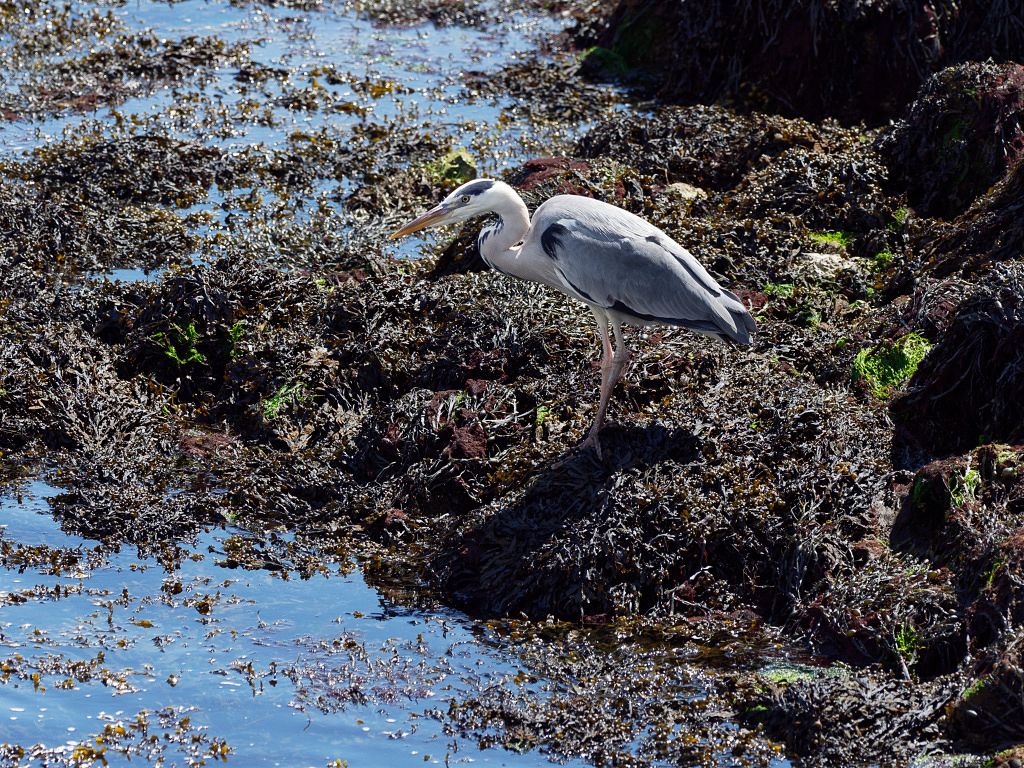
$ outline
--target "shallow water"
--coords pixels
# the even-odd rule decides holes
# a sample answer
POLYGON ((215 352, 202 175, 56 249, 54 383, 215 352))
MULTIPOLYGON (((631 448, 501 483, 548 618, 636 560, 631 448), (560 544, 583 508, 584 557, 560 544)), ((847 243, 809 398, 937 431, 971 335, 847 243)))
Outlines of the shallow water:
MULTIPOLYGON (((328 127, 335 131, 365 121, 417 123, 472 144, 476 137, 490 130, 516 102, 508 98, 476 98, 467 84, 467 73, 485 77, 535 48, 538 40, 565 27, 566 19, 537 12, 509 11, 494 3, 480 3, 486 14, 502 22, 479 27, 441 26, 426 23, 404 26, 381 26, 363 17, 347 4, 327 4, 321 11, 303 12, 258 3, 233 5, 215 0, 186 0, 172 3, 143 0, 114 9, 129 30, 148 31, 159 40, 214 36, 226 42, 249 44, 253 59, 268 67, 287 69, 290 83, 299 84, 331 68, 351 83, 368 83, 382 86, 368 93, 345 82, 323 87, 359 108, 348 111, 293 111, 277 106, 273 123, 236 126, 235 135, 221 137, 199 127, 193 129, 197 138, 229 147, 279 144, 296 131, 328 127)), ((130 116, 139 130, 161 118, 169 106, 188 102, 181 95, 200 92, 227 108, 237 105, 242 92, 237 83, 238 68, 217 69, 211 81, 200 84, 178 83, 94 112, 80 113, 69 111, 37 121, 0 121, 0 152, 18 154, 50 142, 92 123, 108 124, 116 114, 130 116)), ((528 134, 536 142, 536 129, 525 117, 501 126, 501 142, 477 158, 485 172, 494 173, 524 157, 522 143, 528 134)), ((266 83, 272 95, 281 89, 273 78, 266 83)), ((19 83, 6 84, 13 91, 19 83)))
MULTIPOLYGON (((113 105, 82 113, 69 109, 37 119, 0 120, 0 157, 21 158, 42 147, 73 137, 166 134, 230 152, 274 151, 299 136, 322 135, 347 143, 353 127, 378 129, 387 134, 429 135, 472 152, 479 175, 495 175, 531 156, 557 153, 590 125, 582 121, 568 128, 533 119, 531 107, 507 97, 477 96, 471 79, 487 77, 536 48, 539 41, 556 33, 567 25, 565 17, 515 9, 515 4, 488 2, 477 4, 488 22, 479 26, 381 25, 358 11, 359 3, 326 3, 318 10, 304 11, 269 4, 202 0, 167 2, 141 0, 111 9, 128 32, 144 32, 159 40, 214 37, 229 45, 248 45, 254 61, 284 75, 249 88, 240 82, 238 67, 216 68, 207 78, 171 83, 113 105), (308 109, 287 108, 284 102, 295 93, 313 94, 308 109)), ((288 214, 301 217, 319 201, 345 216, 337 201, 352 192, 352 179, 317 179, 311 189, 287 206, 288 214)), ((223 192, 214 187, 208 196, 182 214, 210 213, 216 226, 223 224, 227 209, 223 192)), ((128 266, 88 276, 100 279, 152 279, 128 266)), ((387 247, 398 257, 417 257, 422 239, 410 238, 387 247)), ((117 42, 100 38, 94 47, 102 52, 117 42)), ((28 81, 17 78, 5 87, 14 92, 28 81)), ((208 226, 192 227, 198 237, 210 234, 208 226)), ((261 188, 260 193, 269 204, 275 195, 261 188)))
MULTIPOLYGON (((18 653, 26 670, 43 672, 37 682, 12 676, 0 689, 0 742, 54 747, 93 743, 105 724, 129 723, 141 711, 173 707, 200 728, 230 744, 232 763, 255 766, 322 766, 338 758, 352 765, 419 764, 547 765, 542 754, 479 750, 473 741, 450 736, 430 710, 446 710, 450 699, 485 685, 509 685, 520 669, 515 656, 481 640, 481 629, 453 610, 424 612, 392 604, 366 585, 356 569, 303 579, 223 567, 223 550, 233 531, 217 530, 202 535, 179 570, 169 575, 153 557, 138 557, 136 552, 103 553, 102 564, 54 577, 32 568, 0 572, 0 597, 6 604, 11 593, 57 591, 65 596, 5 605, 0 615, 0 656, 10 661, 18 653), (73 675, 47 672, 56 656, 66 665, 97 660, 103 658, 90 678, 62 688, 73 675)), ((60 491, 38 480, 25 486, 18 496, 0 497, 1 541, 75 550, 84 560, 97 543, 64 534, 48 513, 47 499, 60 491)), ((107 752, 106 759, 114 766, 125 757, 107 752)))

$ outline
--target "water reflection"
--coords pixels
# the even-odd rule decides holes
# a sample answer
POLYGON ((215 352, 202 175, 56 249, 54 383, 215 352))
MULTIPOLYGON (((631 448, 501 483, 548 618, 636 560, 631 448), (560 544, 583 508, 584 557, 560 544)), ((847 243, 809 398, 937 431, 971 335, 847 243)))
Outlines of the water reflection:
MULTIPOLYGON (((0 646, 13 672, 0 687, 3 742, 49 746, 92 744, 105 724, 130 722, 140 712, 171 707, 231 746, 233 762, 249 766, 322 766, 338 758, 352 765, 421 764, 544 765, 543 755, 483 751, 446 733, 442 719, 433 713, 447 711, 448 701, 487 685, 503 685, 520 671, 515 658, 477 640, 472 623, 453 611, 426 613, 392 606, 365 583, 357 571, 344 568, 306 580, 222 567, 224 548, 233 533, 225 529, 203 534, 175 572, 167 573, 153 558, 126 551, 105 554, 100 562, 82 568, 98 545, 62 532, 48 513, 47 499, 61 491, 42 482, 32 482, 16 496, 0 497, 1 541, 10 547, 49 548, 74 555, 80 564, 54 576, 50 567, 0 570, 0 646)), ((112 765, 122 758, 107 754, 112 765)))

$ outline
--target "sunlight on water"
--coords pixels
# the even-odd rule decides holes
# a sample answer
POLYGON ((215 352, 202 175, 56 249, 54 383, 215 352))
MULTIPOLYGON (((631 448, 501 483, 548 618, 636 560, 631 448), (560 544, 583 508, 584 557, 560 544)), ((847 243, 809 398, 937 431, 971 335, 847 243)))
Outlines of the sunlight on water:
MULTIPOLYGON (((0 655, 24 657, 19 667, 43 671, 37 683, 12 677, 0 688, 1 742, 48 745, 89 743, 105 724, 131 721, 139 711, 177 707, 212 736, 224 739, 232 749, 231 762, 248 766, 321 766, 337 758, 352 765, 421 764, 543 765, 542 755, 479 750, 473 742, 448 736, 430 710, 447 710, 449 699, 482 684, 503 685, 519 671, 514 658, 482 644, 471 623, 453 611, 424 613, 391 604, 364 583, 357 571, 301 579, 221 567, 224 546, 232 532, 221 530, 203 534, 180 569, 169 574, 152 557, 140 558, 128 551, 104 556, 101 564, 52 577, 33 569, 0 571, 0 594, 7 604, 0 615, 0 655), (28 591, 63 596, 10 603, 10 595, 28 591)), ((16 497, 0 497, 1 541, 71 550, 84 562, 98 545, 63 533, 48 514, 47 499, 61 491, 34 481, 16 497)))

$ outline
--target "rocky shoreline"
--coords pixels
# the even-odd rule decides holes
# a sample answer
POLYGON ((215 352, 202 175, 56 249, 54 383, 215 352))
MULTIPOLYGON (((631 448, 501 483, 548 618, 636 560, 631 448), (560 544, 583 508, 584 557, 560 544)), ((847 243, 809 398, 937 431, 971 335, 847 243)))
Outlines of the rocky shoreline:
MULTIPOLYGON (((426 137, 355 128, 344 140, 316 132, 268 150, 233 154, 155 129, 70 136, 0 165, 0 482, 48 470, 63 490, 50 504, 62 527, 112 546, 133 545, 174 567, 180 544, 205 527, 229 523, 249 533, 229 565, 313 573, 325 562, 355 557, 377 587, 491 619, 548 674, 595 680, 587 708, 573 695, 541 712, 528 699, 478 699, 448 714, 462 731, 607 765, 713 761, 725 744, 742 764, 765 764, 780 752, 800 765, 1015 765, 1024 760, 1024 217, 1024 69, 1023 19, 1008 12, 1007 30, 965 3, 936 17, 956 42, 917 83, 891 78, 894 91, 865 109, 868 92, 842 80, 844 61, 820 73, 821 89, 778 110, 781 69, 697 94, 682 86, 715 50, 679 47, 654 85, 629 73, 658 62, 623 49, 625 32, 645 25, 652 5, 626 1, 595 26, 592 7, 580 7, 575 45, 599 44, 616 59, 588 50, 565 100, 586 107, 586 75, 608 77, 610 60, 666 101, 606 116, 563 155, 531 159, 506 176, 532 207, 559 191, 598 197, 647 217, 683 244, 752 307, 761 329, 750 349, 731 348, 675 329, 634 330, 636 359, 613 397, 603 459, 575 451, 595 408, 597 347, 586 313, 562 297, 485 270, 474 253, 475 231, 440 241, 435 259, 395 260, 384 251, 386 231, 451 185, 425 170, 447 147, 426 137), (708 675, 715 701, 683 701, 672 673, 651 670, 645 648, 700 647, 707 654, 783 646, 807 663, 780 673, 753 659, 708 675), (354 180, 339 207, 362 223, 355 231, 326 204, 296 220, 281 203, 310 196, 317 179, 354 180), (87 277, 92 271, 127 267, 162 269, 152 282, 115 282, 87 277), (217 189, 230 213, 222 226, 189 209, 217 189), (645 723, 655 729, 643 758, 622 752, 645 723), (743 726, 725 737, 714 711, 729 711, 743 726), (608 658, 570 648, 631 648, 608 658), (287 545, 264 536, 271 529, 294 533, 287 545), (764 98, 717 106, 739 92, 764 98), (997 47, 978 50, 984 31, 997 47)), ((240 48, 191 40, 203 54, 143 45, 133 89, 226 65, 274 79, 240 48)), ((0 108, 8 121, 80 100, 33 86, 0 108)), ((682 1, 655 27, 677 42, 694 28, 682 1)), ((111 62, 77 63, 108 76, 96 99, 120 100, 111 62)), ((51 556, 4 541, 3 565, 51 556)), ((538 71, 513 71, 525 94, 538 71)), ((889 2, 890 21, 912 4, 889 2)))

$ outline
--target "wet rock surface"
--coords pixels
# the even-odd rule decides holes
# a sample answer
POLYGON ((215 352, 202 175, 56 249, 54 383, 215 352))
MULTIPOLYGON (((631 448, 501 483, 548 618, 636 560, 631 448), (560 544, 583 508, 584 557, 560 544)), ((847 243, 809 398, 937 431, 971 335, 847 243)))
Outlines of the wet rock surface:
MULTIPOLYGON (((645 87, 663 98, 685 102, 735 101, 746 107, 818 119, 829 115, 850 122, 878 123, 901 114, 927 76, 939 69, 966 61, 1019 61, 1024 51, 1024 33, 1017 10, 1005 5, 994 6, 981 0, 961 3, 892 1, 831 4, 808 0, 797 2, 773 0, 755 5, 717 0, 705 3, 620 0, 597 34, 599 74, 626 75, 631 67, 639 68, 645 87)), ((587 26, 580 31, 583 44, 592 46, 595 32, 587 26)))
MULTIPOLYGON (((396 258, 385 235, 454 185, 431 165, 479 129, 478 155, 506 140, 492 126, 437 130, 412 107, 389 123, 372 109, 406 91, 401 83, 354 78, 329 67, 281 72, 235 41, 161 40, 67 60, 68 94, 41 84, 48 48, 15 46, 2 62, 23 84, 5 92, 4 120, 107 106, 230 67, 245 104, 203 103, 200 78, 186 119, 179 97, 129 127, 91 123, 0 162, 0 481, 10 490, 39 475, 58 488, 48 508, 65 531, 101 543, 93 554, 0 539, 0 565, 51 573, 90 568, 124 544, 157 558, 172 580, 200 532, 222 525, 237 533, 222 553, 225 567, 308 577, 357 560, 367 581, 402 603, 453 605, 491 623, 487 642, 517 649, 527 677, 462 693, 432 717, 479 743, 602 764, 769 764, 781 754, 797 765, 929 764, 913 760, 1001 760, 1020 741, 1024 402, 1018 65, 963 64, 905 92, 939 63, 976 57, 979 34, 1012 54, 1020 27, 964 7, 931 20, 948 47, 940 57, 914 32, 888 61, 884 97, 822 71, 783 106, 776 85, 797 70, 766 68, 764 82, 714 80, 687 100, 744 91, 783 115, 706 105, 603 108, 569 56, 515 62, 492 78, 545 103, 505 175, 532 207, 558 192, 597 197, 647 217, 687 247, 752 308, 761 329, 750 348, 727 347, 674 328, 630 329, 635 358, 613 397, 602 457, 576 450, 596 409, 598 347, 585 310, 562 296, 486 270, 475 254, 476 225, 396 258), (281 119, 281 112, 334 116, 339 122, 297 128, 276 144, 224 145, 223 136, 281 119), (903 117, 890 129, 844 128, 824 114, 875 122, 884 114, 903 117), (110 281, 104 272, 142 267, 157 271, 148 280, 110 281), (604 111, 582 136, 564 127, 598 105, 604 111), (806 662, 795 674, 770 668, 782 656, 806 662), (915 63, 919 80, 894 77, 915 63)), ((344 639, 316 650, 348 661, 288 670, 302 708, 330 713, 389 694, 344 686, 366 660, 344 639)), ((378 26, 488 27, 496 9, 475 3, 369 4, 358 11, 378 26)), ((0 14, 3 33, 22 40, 43 23, 85 36, 136 35, 99 13, 0 14)), ((869 37, 926 11, 883 2, 855 32, 869 37)), ((615 18, 660 19, 690 6, 622 3, 615 18)), ((702 66, 714 38, 697 50, 674 48, 665 72, 702 66)), ((832 10, 812 28, 836 58, 851 48, 827 36, 832 10)), ((3 748, 0 758, 16 765, 24 753, 57 760, 40 745, 3 748)), ((768 19, 788 30, 808 13, 801 3, 768 19)), ((74 673, 4 666, 5 680, 74 673)), ((160 725, 186 741, 193 733, 167 710, 160 725)), ((201 735, 196 752, 215 757, 222 742, 201 735)), ((415 692, 418 678, 396 674, 388 683, 415 692)), ((490 97, 481 75, 457 83, 490 97)), ((317 4, 289 4, 290 13, 328 13, 317 4)), ((188 604, 203 616, 216 602, 205 596, 188 604)), ((8 605, 44 598, 12 589, 8 605)), ((143 726, 109 738, 145 738, 143 726)), ((732 40, 730 50, 772 52, 732 40)), ((590 5, 555 9, 582 18, 590 5)))

